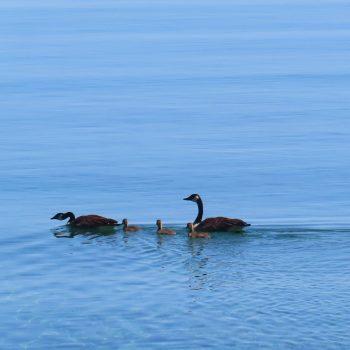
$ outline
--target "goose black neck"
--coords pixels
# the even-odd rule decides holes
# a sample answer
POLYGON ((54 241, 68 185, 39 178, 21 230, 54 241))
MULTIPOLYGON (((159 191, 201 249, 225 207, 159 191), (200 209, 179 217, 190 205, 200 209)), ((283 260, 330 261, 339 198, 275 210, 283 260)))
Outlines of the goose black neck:
POLYGON ((198 208, 198 214, 193 224, 198 224, 202 221, 203 213, 203 203, 201 198, 199 197, 197 201, 196 201, 198 208))
POLYGON ((75 216, 72 212, 68 212, 66 213, 65 214, 65 218, 69 218, 68 224, 69 223, 70 223, 74 221, 75 220, 75 216))

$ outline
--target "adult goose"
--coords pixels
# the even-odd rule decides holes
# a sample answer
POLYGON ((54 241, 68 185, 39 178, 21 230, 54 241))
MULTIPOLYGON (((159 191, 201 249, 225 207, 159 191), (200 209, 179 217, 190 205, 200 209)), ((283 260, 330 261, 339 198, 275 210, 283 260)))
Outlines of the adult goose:
POLYGON ((208 232, 223 231, 237 231, 242 229, 242 228, 251 225, 240 219, 234 219, 223 217, 216 217, 208 218, 202 221, 203 213, 203 202, 199 194, 193 194, 183 200, 192 201, 197 203, 198 209, 198 214, 193 224, 196 231, 204 231, 208 232))
POLYGON ((85 215, 77 217, 71 212, 67 212, 65 213, 58 213, 51 218, 51 220, 53 219, 60 220, 64 220, 69 219, 67 223, 69 225, 74 227, 83 228, 89 228, 103 226, 117 226, 119 222, 113 219, 97 215, 85 215))

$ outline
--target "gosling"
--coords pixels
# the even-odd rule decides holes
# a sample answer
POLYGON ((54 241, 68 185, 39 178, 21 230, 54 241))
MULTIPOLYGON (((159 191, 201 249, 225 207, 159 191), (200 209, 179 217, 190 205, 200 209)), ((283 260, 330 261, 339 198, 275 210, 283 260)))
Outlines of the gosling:
POLYGON ((167 228, 163 228, 162 223, 162 222, 159 218, 156 222, 156 224, 158 228, 157 232, 158 234, 167 235, 175 235, 176 233, 175 231, 167 228))
POLYGON ((188 236, 188 237, 193 238, 204 238, 208 239, 211 238, 208 232, 197 232, 195 231, 193 223, 188 223, 187 225, 188 231, 189 229, 188 236))
POLYGON ((123 228, 124 231, 127 232, 133 232, 138 231, 141 229, 137 226, 132 225, 128 225, 128 218, 127 220, 126 218, 122 220, 123 228))

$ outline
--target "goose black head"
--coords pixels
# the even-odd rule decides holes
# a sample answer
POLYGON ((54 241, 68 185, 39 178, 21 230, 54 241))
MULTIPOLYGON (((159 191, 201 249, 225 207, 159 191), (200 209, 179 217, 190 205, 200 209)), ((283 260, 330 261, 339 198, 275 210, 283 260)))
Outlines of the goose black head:
POLYGON ((51 220, 53 219, 60 220, 64 220, 68 218, 69 217, 74 217, 74 214, 72 212, 69 212, 65 213, 58 213, 51 218, 51 220))
POLYGON ((196 202, 200 199, 200 196, 197 194, 193 194, 188 197, 183 199, 184 200, 186 200, 196 202))
POLYGON ((55 219, 58 220, 64 220, 64 213, 58 213, 52 217, 51 220, 55 219))

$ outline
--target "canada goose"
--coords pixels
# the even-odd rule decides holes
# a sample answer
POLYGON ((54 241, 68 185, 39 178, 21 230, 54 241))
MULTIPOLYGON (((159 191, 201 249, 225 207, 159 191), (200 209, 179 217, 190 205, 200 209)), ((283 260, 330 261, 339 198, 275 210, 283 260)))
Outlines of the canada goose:
POLYGON ((224 217, 218 217, 208 218, 202 221, 203 213, 203 203, 201 197, 197 194, 193 194, 188 197, 183 199, 197 203, 198 209, 198 215, 193 223, 195 230, 201 230, 210 232, 219 231, 236 231, 241 229, 246 226, 250 226, 251 225, 240 219, 232 219, 224 217))
POLYGON ((175 235, 176 233, 175 231, 167 228, 163 228, 162 223, 162 222, 159 218, 156 222, 156 224, 158 228, 157 232, 158 234, 167 235, 175 235))
POLYGON ((189 229, 188 236, 188 237, 193 238, 211 238, 208 232, 199 232, 195 231, 193 223, 188 223, 187 225, 188 231, 189 229))
POLYGON ((116 226, 119 224, 116 220, 97 215, 88 215, 80 216, 76 218, 74 214, 71 212, 67 212, 65 213, 58 213, 51 218, 51 219, 62 220, 69 218, 67 224, 71 226, 85 228, 103 226, 116 226))
POLYGON ((140 228, 136 226, 132 225, 128 225, 128 218, 127 220, 126 218, 122 220, 122 224, 124 225, 123 230, 129 232, 134 232, 140 230, 140 228))

